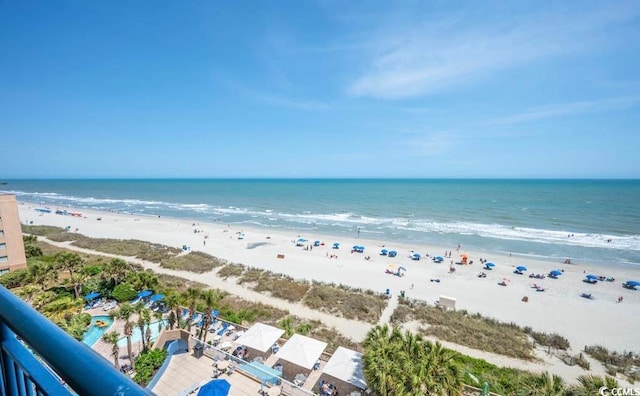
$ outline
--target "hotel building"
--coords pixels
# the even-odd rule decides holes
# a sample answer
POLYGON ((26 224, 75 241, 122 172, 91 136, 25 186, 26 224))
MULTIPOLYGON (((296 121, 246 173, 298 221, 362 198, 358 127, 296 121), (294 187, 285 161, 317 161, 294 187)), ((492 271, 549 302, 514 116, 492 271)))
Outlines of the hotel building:
POLYGON ((15 195, 4 194, 0 194, 0 275, 12 270, 26 268, 26 260, 18 209, 15 195))

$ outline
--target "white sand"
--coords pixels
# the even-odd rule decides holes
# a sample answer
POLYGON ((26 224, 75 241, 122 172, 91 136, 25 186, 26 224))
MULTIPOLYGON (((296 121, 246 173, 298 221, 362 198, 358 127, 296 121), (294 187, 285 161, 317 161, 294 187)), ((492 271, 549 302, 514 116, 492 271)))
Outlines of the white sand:
MULTIPOLYGON (((405 289, 407 297, 434 302, 441 294, 457 298, 457 308, 525 326, 530 326, 537 331, 556 332, 568 338, 575 352, 587 345, 599 344, 619 351, 640 349, 640 292, 621 288, 621 282, 632 279, 640 280, 640 269, 617 266, 602 268, 578 264, 567 264, 494 254, 482 254, 462 249, 474 261, 474 265, 455 265, 456 273, 448 274, 450 258, 440 265, 428 259, 413 261, 408 257, 412 249, 422 254, 439 255, 450 249, 456 262, 456 247, 413 246, 354 238, 339 238, 317 235, 301 235, 311 243, 316 239, 325 242, 325 246, 306 251, 292 243, 299 237, 296 232, 231 227, 224 224, 91 211, 78 209, 86 218, 36 213, 34 204, 20 203, 21 221, 39 225, 68 226, 89 237, 137 239, 178 247, 189 245, 193 251, 202 251, 226 260, 289 275, 295 278, 340 283, 382 292, 389 287, 394 295, 405 289), (566 271, 559 279, 531 279, 526 275, 513 275, 514 266, 525 265, 532 273, 546 273, 557 268, 566 271), (614 277, 616 281, 591 285, 581 282, 587 272, 614 277), (481 271, 480 256, 496 263, 495 269, 482 279, 475 276, 481 271), (390 262, 407 267, 406 277, 385 274, 385 269, 390 262), (398 251, 398 257, 392 259, 378 255, 383 244, 389 249, 398 251), (367 246, 364 254, 350 253, 350 247, 356 244, 367 246), (547 288, 547 292, 537 292, 530 286, 534 282, 547 288), (579 297, 582 292, 592 292, 595 301, 579 297), (497 284, 503 277, 511 280, 506 288, 497 284), (341 250, 331 249, 333 242, 341 242, 341 250), (236 233, 243 231, 246 238, 239 240, 236 233), (431 278, 440 278, 440 283, 430 282, 431 278), (521 302, 522 296, 528 296, 529 302, 521 302), (623 303, 617 303, 618 296, 624 296, 623 303), (332 254, 338 254, 338 259, 327 258, 332 254), (277 254, 285 254, 285 259, 278 259, 277 254), (193 233, 198 228, 203 233, 193 233), (364 256, 372 256, 368 262, 364 256)), ((156 265, 145 263, 159 272, 171 273, 228 290, 251 300, 269 302, 258 294, 217 278, 214 271, 203 275, 161 269, 156 265)), ((361 340, 369 325, 352 326, 356 322, 332 319, 327 315, 316 313, 315 317, 329 322, 356 340, 361 340)), ((295 314, 306 308, 298 304, 279 302, 279 306, 295 314)), ((301 316, 313 315, 310 309, 301 316)))

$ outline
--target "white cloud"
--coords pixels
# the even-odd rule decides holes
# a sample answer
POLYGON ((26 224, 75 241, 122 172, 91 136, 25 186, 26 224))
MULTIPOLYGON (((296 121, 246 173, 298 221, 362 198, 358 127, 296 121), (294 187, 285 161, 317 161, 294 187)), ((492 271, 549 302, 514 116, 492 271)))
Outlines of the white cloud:
MULTIPOLYGON (((382 33, 377 52, 371 55, 369 64, 361 75, 357 76, 348 87, 348 92, 355 96, 366 96, 391 99, 433 94, 501 70, 552 56, 559 56, 607 45, 606 28, 624 28, 624 22, 633 21, 640 13, 637 3, 609 3, 602 7, 584 12, 577 2, 575 10, 543 10, 525 19, 512 16, 495 23, 488 22, 483 26, 478 24, 476 20, 462 17, 454 17, 434 23, 430 21, 413 28, 398 27, 382 33)), ((482 19, 477 14, 474 19, 482 19)))

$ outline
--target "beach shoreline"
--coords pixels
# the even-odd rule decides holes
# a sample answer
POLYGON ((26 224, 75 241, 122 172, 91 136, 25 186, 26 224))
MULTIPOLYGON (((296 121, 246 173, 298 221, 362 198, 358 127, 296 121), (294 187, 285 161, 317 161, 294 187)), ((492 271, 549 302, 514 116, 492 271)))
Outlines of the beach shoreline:
MULTIPOLYGON (((639 344, 640 321, 636 319, 620 322, 622 318, 640 318, 640 292, 621 288, 621 281, 640 278, 640 270, 635 268, 601 267, 581 263, 565 264, 515 255, 491 254, 461 249, 473 261, 473 265, 453 265, 455 272, 449 273, 450 261, 458 261, 457 247, 393 244, 362 237, 342 238, 326 235, 300 235, 294 230, 269 230, 188 219, 146 216, 81 209, 64 209, 82 213, 83 217, 77 217, 35 212, 36 204, 22 201, 19 205, 21 220, 36 225, 51 225, 69 229, 94 238, 137 239, 181 248, 184 244, 194 251, 201 251, 228 261, 289 275, 294 278, 341 284, 382 293, 388 288, 394 296, 404 290, 408 297, 426 301, 432 305, 441 295, 457 298, 457 309, 463 309, 502 321, 530 327, 537 331, 554 332, 568 338, 575 352, 587 345, 601 345, 618 351, 631 350, 639 344), (442 255, 446 251, 452 251, 452 257, 437 265, 429 258, 415 261, 408 258, 413 251, 425 255, 442 255), (584 275, 595 271, 599 275, 616 278, 614 282, 600 282, 593 286, 582 282, 584 275), (528 273, 545 274, 554 269, 564 270, 564 274, 557 279, 529 279, 528 273), (385 270, 390 263, 407 267, 406 276, 400 277, 386 274, 385 270), (481 257, 497 264, 493 271, 483 270, 479 261, 481 257), (383 247, 398 251, 398 256, 392 259, 378 254, 383 247), (523 275, 512 274, 517 265, 525 265, 529 270, 523 275), (366 246, 365 253, 350 253, 351 245, 366 246), (582 292, 592 292, 596 300, 580 298, 582 292), (296 246, 295 242, 300 236, 308 240, 303 247, 296 246), (531 286, 534 282, 545 288, 545 292, 536 292, 531 286), (305 248, 316 240, 324 241, 324 246, 305 248), (331 249, 334 242, 340 242, 341 249, 331 249), (505 278, 509 280, 506 287, 497 284, 505 278), (480 272, 487 272, 487 278, 477 278, 480 272), (623 296, 623 303, 617 303, 618 296, 623 296), (526 296, 529 302, 520 301, 526 296)), ((203 283, 214 284, 215 271, 197 276, 203 283)))

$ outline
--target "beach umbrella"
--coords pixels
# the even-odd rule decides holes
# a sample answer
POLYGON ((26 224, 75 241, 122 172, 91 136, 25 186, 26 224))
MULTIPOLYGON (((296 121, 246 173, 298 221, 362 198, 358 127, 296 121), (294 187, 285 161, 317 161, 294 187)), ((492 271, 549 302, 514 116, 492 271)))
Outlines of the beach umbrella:
POLYGON ((391 256, 393 256, 397 255, 397 251, 389 251, 389 253, 387 253, 391 256))
POLYGON ((631 280, 626 282, 627 285, 635 287, 640 286, 640 281, 637 281, 631 280))
POLYGON ((421 257, 422 256, 418 253, 414 253, 412 257, 415 260, 419 260, 421 257))
POLYGON ((433 260, 438 261, 442 261, 445 259, 441 256, 437 256, 433 258, 435 259, 433 260))
POLYGON ((562 272, 559 270, 554 270, 549 273, 549 274, 553 276, 558 276, 562 275, 562 272))
POLYGON ((138 293, 138 297, 141 298, 147 297, 152 295, 153 293, 153 292, 149 290, 145 290, 138 293))
POLYGON ((523 266, 519 266, 515 268, 517 269, 515 270, 521 271, 519 272, 527 271, 527 267, 523 266))
POLYGON ((381 255, 387 255, 388 251, 387 249, 382 249, 381 251, 381 255))
POLYGON ((314 242, 314 246, 320 246, 321 242, 322 241, 317 240, 315 241, 314 242))
POLYGON ((196 396, 227 396, 231 387, 228 381, 224 379, 216 379, 207 383, 201 387, 196 396))
POLYGON ((591 274, 586 275, 586 277, 588 280, 599 280, 599 277, 591 274))
POLYGON ((164 294, 157 294, 152 296, 151 296, 150 300, 153 301, 158 301, 164 299, 164 294))
POLYGON ((336 243, 338 242, 334 243, 333 242, 333 247, 334 249, 338 249, 340 245, 340 243, 336 243))
POLYGON ((84 299, 89 300, 95 299, 96 298, 100 296, 100 293, 98 292, 93 292, 84 296, 84 299))
POLYGON ((486 265, 484 266, 489 267, 495 267, 495 264, 492 262, 488 262, 484 264, 486 265))
POLYGON ((299 238, 298 240, 297 238, 297 242, 307 242, 307 240, 303 238, 299 238))

